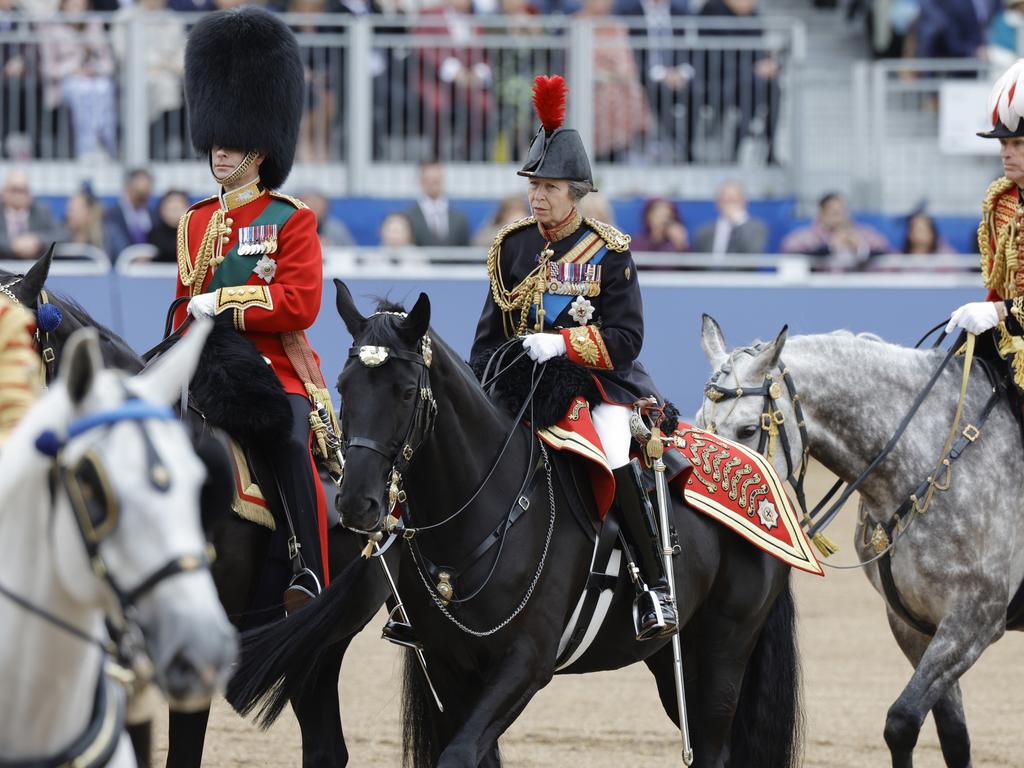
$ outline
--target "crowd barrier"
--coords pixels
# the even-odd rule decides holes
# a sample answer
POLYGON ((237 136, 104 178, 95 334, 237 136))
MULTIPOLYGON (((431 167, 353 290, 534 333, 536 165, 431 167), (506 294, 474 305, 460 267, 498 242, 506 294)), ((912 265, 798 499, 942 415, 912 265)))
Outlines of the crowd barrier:
MULTIPOLYGON (((895 343, 910 344, 962 303, 983 298, 979 275, 957 273, 848 275, 807 274, 801 277, 775 273, 674 272, 645 271, 641 274, 646 330, 642 359, 666 395, 678 403, 685 414, 692 414, 698 406, 709 368, 699 346, 700 314, 709 313, 722 324, 728 343, 738 345, 775 336, 785 324, 794 333, 820 333, 840 329, 874 333, 895 343)), ((321 359, 325 375, 332 388, 352 342, 335 312, 335 292, 331 279, 337 276, 346 281, 365 314, 373 311, 374 297, 385 297, 411 305, 422 290, 431 297, 433 328, 460 353, 468 356, 479 312, 489 289, 481 270, 477 267, 447 276, 397 273, 369 275, 327 270, 319 319, 308 334, 321 359)), ((143 265, 136 273, 84 274, 72 264, 56 264, 50 287, 79 301, 95 318, 123 336, 137 350, 148 349, 158 341, 174 290, 173 265, 143 265)))

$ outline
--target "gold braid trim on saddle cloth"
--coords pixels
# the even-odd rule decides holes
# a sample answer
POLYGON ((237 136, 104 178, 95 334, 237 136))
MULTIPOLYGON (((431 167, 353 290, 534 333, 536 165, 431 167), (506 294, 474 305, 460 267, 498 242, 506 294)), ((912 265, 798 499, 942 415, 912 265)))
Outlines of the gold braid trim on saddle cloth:
POLYGON ((982 207, 982 217, 978 229, 978 243, 980 255, 983 284, 1006 300, 1024 294, 1024 275, 1020 275, 1020 226, 1019 217, 1021 209, 1017 184, 1004 176, 992 183, 988 188, 982 207))
POLYGON ((7 300, 0 299, 0 445, 2 445, 24 415, 36 401, 44 375, 41 361, 34 348, 31 330, 34 324, 33 318, 27 311, 7 300))

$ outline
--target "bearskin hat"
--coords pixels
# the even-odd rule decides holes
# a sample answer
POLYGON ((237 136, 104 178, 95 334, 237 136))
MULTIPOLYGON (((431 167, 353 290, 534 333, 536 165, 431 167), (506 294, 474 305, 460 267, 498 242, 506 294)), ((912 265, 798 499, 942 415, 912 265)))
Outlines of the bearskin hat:
POLYGON ((287 177, 293 164, 304 101, 304 71, 295 35, 282 21, 267 11, 252 6, 211 13, 202 18, 190 32, 185 51, 185 90, 191 139, 196 151, 208 155, 214 146, 264 153, 266 157, 260 169, 260 176, 265 186, 272 189, 280 187, 287 177))
POLYGON ((993 125, 992 131, 981 132, 976 135, 985 138, 1010 138, 1024 136, 1024 58, 1014 63, 995 83, 989 97, 987 108, 987 114, 993 125))
POLYGON ((525 165, 517 174, 523 176, 586 182, 595 193, 590 163, 580 135, 576 130, 563 127, 565 114, 567 89, 563 77, 555 75, 551 77, 539 76, 535 78, 533 104, 542 125, 530 146, 525 165))

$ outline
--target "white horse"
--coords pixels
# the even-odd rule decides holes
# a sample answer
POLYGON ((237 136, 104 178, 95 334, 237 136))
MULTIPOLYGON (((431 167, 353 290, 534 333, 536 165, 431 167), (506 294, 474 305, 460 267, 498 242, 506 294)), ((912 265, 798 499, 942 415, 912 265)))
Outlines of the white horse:
POLYGON ((236 652, 236 635, 225 617, 206 566, 206 546, 199 520, 199 490, 205 472, 186 434, 166 405, 177 401, 198 360, 209 327, 198 327, 148 370, 132 378, 103 367, 95 330, 78 331, 65 352, 57 381, 24 416, 0 455, 0 765, 58 765, 93 766, 135 766, 134 754, 123 728, 123 692, 109 677, 107 624, 125 629, 111 633, 136 659, 135 669, 151 668, 156 683, 174 704, 192 708, 207 703, 225 679, 236 652))
MULTIPOLYGON (((1020 500, 1024 492, 1024 459, 1016 417, 1010 404, 978 369, 969 381, 960 429, 942 472, 935 469, 952 424, 960 392, 964 363, 955 359, 938 377, 934 387, 890 454, 859 485, 862 517, 857 527, 856 548, 870 582, 885 600, 890 627, 902 651, 916 670, 887 715, 884 734, 894 768, 912 768, 914 750, 924 718, 932 711, 946 764, 952 768, 971 767, 970 743, 958 680, 1007 629, 1022 629, 1014 596, 1024 577, 1024 544, 1020 500), (921 503, 933 501, 925 514, 911 512, 911 502, 921 503), (891 594, 886 592, 886 569, 891 569, 891 594), (920 490, 929 477, 935 492, 920 490), (889 556, 882 554, 895 536, 889 556)), ((758 447, 775 432, 775 466, 784 476, 800 463, 804 450, 845 482, 853 482, 870 466, 943 359, 943 351, 909 349, 845 332, 787 338, 785 330, 774 340, 728 350, 717 322, 705 315, 701 342, 713 369, 698 420, 727 437, 758 447)))

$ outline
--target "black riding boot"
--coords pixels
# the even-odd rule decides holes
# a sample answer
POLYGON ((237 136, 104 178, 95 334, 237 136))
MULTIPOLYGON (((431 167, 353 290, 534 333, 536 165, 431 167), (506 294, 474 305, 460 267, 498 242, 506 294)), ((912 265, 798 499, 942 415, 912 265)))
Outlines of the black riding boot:
POLYGON ((638 640, 646 640, 669 635, 676 631, 677 623, 675 607, 670 598, 657 522, 650 500, 643 488, 638 461, 634 459, 628 465, 612 470, 616 480, 616 504, 619 508, 621 527, 633 550, 644 586, 638 586, 638 594, 634 605, 638 640))

